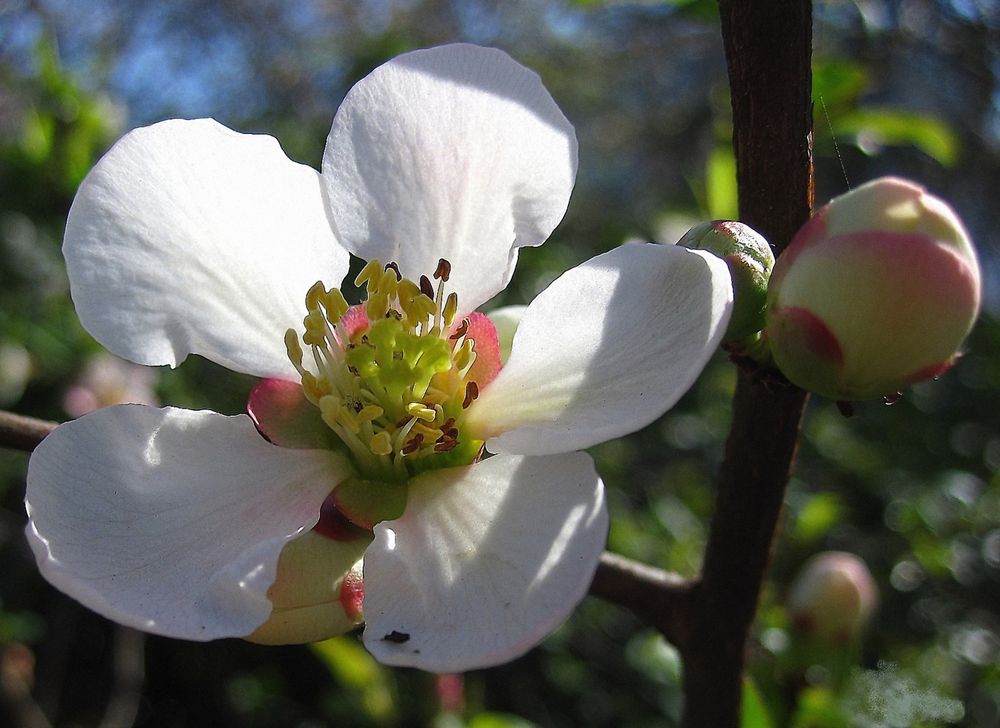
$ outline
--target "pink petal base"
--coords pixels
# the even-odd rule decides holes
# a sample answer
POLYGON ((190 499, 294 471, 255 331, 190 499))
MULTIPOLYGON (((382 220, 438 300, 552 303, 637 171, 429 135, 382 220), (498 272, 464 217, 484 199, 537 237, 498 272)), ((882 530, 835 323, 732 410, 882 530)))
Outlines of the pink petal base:
POLYGON ((485 315, 479 312, 474 312, 465 318, 469 321, 469 327, 466 335, 475 342, 474 350, 476 354, 476 359, 470 371, 469 378, 477 383, 480 390, 495 379, 501 368, 501 355, 498 336, 496 328, 492 321, 485 315))
POLYGON ((339 599, 346 615, 352 620, 361 621, 363 614, 364 588, 362 574, 351 570, 343 579, 340 588, 339 599))
POLYGON ((773 313, 773 318, 779 322, 783 331, 792 332, 799 338, 799 345, 827 366, 842 367, 844 362, 843 351, 838 340, 822 320, 811 312, 803 308, 793 307, 783 307, 773 313))
POLYGON ((334 442, 334 435, 322 420, 318 409, 308 401, 298 383, 277 379, 263 379, 250 392, 247 404, 247 411, 258 430, 267 440, 281 447, 297 449, 329 449, 334 442))
POLYGON ((326 499, 321 507, 319 520, 313 528, 318 534, 336 541, 352 541, 364 537, 370 537, 371 529, 367 529, 354 523, 337 507, 335 498, 332 492, 326 499))

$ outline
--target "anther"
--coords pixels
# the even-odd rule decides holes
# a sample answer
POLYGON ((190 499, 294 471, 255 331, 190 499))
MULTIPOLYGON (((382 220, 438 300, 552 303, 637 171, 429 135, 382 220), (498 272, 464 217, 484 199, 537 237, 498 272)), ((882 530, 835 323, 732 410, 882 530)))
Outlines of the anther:
POLYGON ((303 356, 303 352, 297 335, 294 329, 289 328, 285 334, 284 339, 287 355, 297 370, 301 370, 303 356))
POLYGON ((443 313, 444 319, 444 324, 446 328, 451 326, 457 313, 458 299, 456 292, 452 292, 448 296, 446 300, 443 313))
POLYGON ((426 275, 421 275, 419 281, 420 291, 430 299, 433 300, 435 296, 433 285, 426 275))
POLYGON ((402 276, 399 270, 397 263, 393 261, 391 261, 384 266, 384 270, 388 271, 388 270, 392 269, 395 273, 397 282, 402 280, 402 276))
POLYGON ((360 425, 355 415, 346 407, 340 407, 336 412, 336 421, 350 432, 356 434, 360 432, 360 425))
POLYGON ((457 440, 449 438, 447 439, 443 438, 435 443, 433 450, 436 452, 447 452, 456 448, 458 444, 457 440))
MULTIPOLYGON (((457 340, 463 337, 468 333, 470 326, 470 322, 468 318, 464 318, 462 322, 457 330, 449 338, 452 340, 457 340)), ((447 316, 447 308, 446 310, 446 318, 447 316)))
POLYGON ((372 437, 370 444, 370 448, 373 453, 377 455, 388 455, 392 453, 392 446, 391 439, 388 433, 383 430, 372 437))
POLYGON ((412 416, 425 421, 429 422, 434 420, 436 414, 434 410, 427 407, 420 402, 412 402, 406 406, 406 411, 412 416))
POLYGON ((411 454, 417 451, 422 445, 424 438, 423 434, 417 433, 400 451, 405 455, 411 454))
POLYGON ((326 291, 324 284, 319 280, 308 289, 305 300, 306 306, 310 312, 318 309, 319 302, 325 297, 326 291))
POLYGON ((348 310, 349 306, 342 292, 338 289, 334 288, 329 290, 325 296, 324 303, 327 309, 327 315, 332 323, 339 321, 348 310))
POLYGON ((465 397, 462 405, 463 409, 467 409, 471 405, 474 400, 478 399, 479 393, 479 389, 477 384, 474 380, 467 383, 465 397))
POLYGON ((371 259, 363 268, 355 280, 355 286, 360 287, 373 282, 377 285, 382 269, 382 265, 378 259, 371 259))
POLYGON ((439 279, 445 283, 449 280, 451 269, 451 265, 445 258, 441 258, 433 275, 434 279, 439 279))

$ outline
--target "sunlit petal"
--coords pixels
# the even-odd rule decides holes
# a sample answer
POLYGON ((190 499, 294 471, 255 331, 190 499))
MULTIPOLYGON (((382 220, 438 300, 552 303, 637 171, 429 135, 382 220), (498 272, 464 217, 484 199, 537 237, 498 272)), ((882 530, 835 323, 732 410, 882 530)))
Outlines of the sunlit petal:
POLYGON ((561 623, 587 591, 606 539, 608 522, 603 486, 588 455, 574 453, 544 457, 497 456, 464 468, 436 471, 421 475, 412 481, 406 512, 400 519, 380 523, 365 558, 365 645, 380 661, 441 672, 462 671, 504 662, 523 654, 561 623))
POLYGON ((709 254, 666 245, 628 244, 596 257, 561 276, 529 305, 516 331, 509 360, 469 411, 467 426, 481 437, 491 437, 487 445, 491 452, 514 452, 537 455, 581 449, 641 428, 670 408, 689 388, 717 347, 726 327, 732 303, 731 280, 725 263, 709 254))
POLYGON ((341 241, 361 258, 397 262, 403 274, 412 278, 433 272, 440 257, 452 263, 450 290, 456 291, 463 311, 471 310, 505 287, 514 268, 518 247, 540 245, 563 217, 576 174, 577 146, 574 131, 536 75, 499 50, 459 44, 404 54, 376 69, 350 91, 336 115, 324 155, 323 170, 341 241))
POLYGON ((90 608, 116 621, 163 635, 195 640, 248 635, 267 619, 271 606, 265 595, 274 578, 279 553, 289 539, 316 523, 325 496, 349 471, 345 463, 331 452, 281 449, 264 442, 247 416, 228 417, 211 412, 125 405, 104 409, 60 426, 39 445, 29 463, 26 504, 30 521, 26 531, 42 572, 49 581, 90 608))
POLYGON ((317 171, 289 160, 271 136, 238 134, 211 120, 172 120, 135 130, 116 143, 84 180, 70 211, 63 245, 75 307, 82 323, 95 338, 113 352, 141 364, 177 366, 189 353, 200 354, 228 368, 260 376, 295 376, 295 371, 287 360, 282 337, 287 328, 301 325, 305 290, 319 278, 336 285, 347 272, 348 255, 335 243, 317 171))

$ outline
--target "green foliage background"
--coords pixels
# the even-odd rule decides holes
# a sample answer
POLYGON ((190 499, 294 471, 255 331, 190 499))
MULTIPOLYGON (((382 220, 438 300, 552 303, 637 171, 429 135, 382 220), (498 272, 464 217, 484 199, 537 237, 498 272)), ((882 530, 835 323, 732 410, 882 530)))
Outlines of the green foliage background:
MULTIPOLYGON (((500 46, 538 72, 578 131, 582 155, 577 186, 566 220, 545 247, 525 250, 515 279, 498 304, 527 302, 560 272, 631 237, 673 242, 696 220, 736 216, 725 67, 714 2, 695 0, 637 4, 529 1, 505 4, 440 0, 337 2, 126 3, 109 0, 78 4, 43 1, 0 4, 0 407, 48 419, 66 419, 62 397, 98 348, 73 314, 58 246, 75 188, 98 156, 126 129, 168 117, 213 116, 233 128, 275 134, 291 157, 316 165, 336 105, 351 84, 380 62, 407 49, 458 40, 500 46)), ((883 173, 911 176, 955 204, 977 240, 987 280, 987 307, 959 364, 939 381, 917 385, 892 407, 870 402, 845 420, 830 401, 813 400, 752 647, 751 677, 746 686, 746 727, 995 726, 1000 717, 1000 345, 996 190, 1000 184, 1000 12, 989 1, 817 2, 815 65, 817 197, 820 201, 883 173), (783 603, 789 581, 808 556, 827 548, 855 552, 867 561, 881 589, 881 605, 874 624, 857 649, 830 654, 804 643, 790 627, 783 603)), ((379 667, 352 636, 306 647, 264 648, 236 641, 196 644, 136 636, 82 609, 42 582, 22 536, 25 454, 0 452, 0 721, 15 726, 32 702, 56 725, 123 725, 115 706, 135 705, 137 725, 342 726, 670 726, 679 717, 681 666, 674 649, 621 610, 591 598, 543 645, 509 665, 464 676, 464 709, 446 710, 433 675, 379 667), (16 686, 32 686, 29 701, 16 686)), ((728 425, 734 370, 721 354, 677 408, 639 433, 592 449, 608 488, 612 518, 609 549, 690 575, 697 573, 713 501, 712 480, 728 425)), ((178 370, 161 372, 157 392, 164 403, 237 413, 253 382, 194 358, 178 370)))

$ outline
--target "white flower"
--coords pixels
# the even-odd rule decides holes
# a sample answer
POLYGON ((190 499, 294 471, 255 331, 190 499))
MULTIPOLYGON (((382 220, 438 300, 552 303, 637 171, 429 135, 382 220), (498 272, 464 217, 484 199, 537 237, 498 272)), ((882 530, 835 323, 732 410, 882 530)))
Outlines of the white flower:
POLYGON ((440 671, 464 670, 510 660, 527 650, 561 622, 586 592, 606 537, 607 517, 602 484, 588 455, 574 451, 642 427, 669 408, 693 382, 724 332, 733 294, 725 264, 701 253, 660 245, 625 245, 565 273, 524 310, 505 365, 477 394, 453 388, 412 403, 404 391, 402 405, 443 433, 443 447, 414 451, 414 424, 390 421, 383 406, 342 408, 346 391, 368 390, 374 380, 343 360, 352 329, 341 322, 337 293, 312 286, 316 280, 340 281, 348 270, 348 250, 364 259, 390 262, 411 281, 450 261, 447 289, 424 324, 412 324, 402 304, 427 303, 388 272, 369 266, 369 292, 385 293, 386 304, 368 302, 369 312, 396 314, 421 343, 444 340, 448 382, 466 388, 480 341, 450 333, 466 319, 491 329, 474 311, 509 282, 520 246, 541 244, 564 214, 576 173, 574 131, 535 75, 498 50, 454 45, 406 54, 383 65, 353 88, 335 116, 321 173, 289 161, 271 137, 239 135, 211 121, 169 121, 134 131, 117 143, 85 180, 71 209, 64 245, 74 301, 83 324, 106 348, 137 363, 175 366, 193 352, 242 373, 305 384, 315 420, 329 422, 328 448, 283 447, 264 441, 249 417, 132 405, 103 409, 57 428, 33 453, 27 479, 28 537, 45 577, 84 604, 118 621, 161 634, 195 640, 252 635, 263 641, 310 640, 344 630, 352 623, 361 589, 351 567, 363 551, 365 645, 383 662, 440 671), (372 493, 377 506, 400 488, 406 508, 354 541, 325 538, 314 526, 343 500, 372 493), (301 330, 309 290, 311 325, 329 334, 302 365, 296 361, 297 332, 301 330), (467 441, 482 442, 493 456, 477 460, 467 441), (436 418, 450 406, 459 416, 445 427, 436 418))

